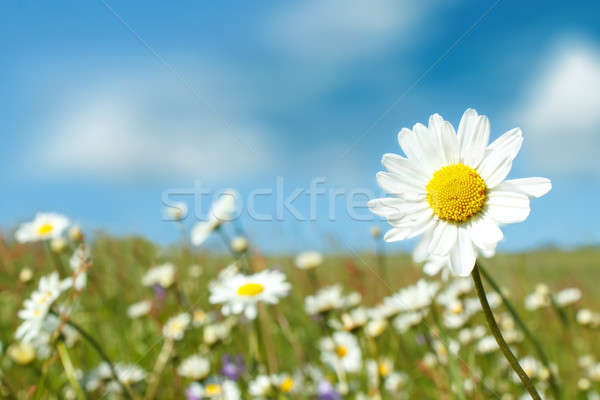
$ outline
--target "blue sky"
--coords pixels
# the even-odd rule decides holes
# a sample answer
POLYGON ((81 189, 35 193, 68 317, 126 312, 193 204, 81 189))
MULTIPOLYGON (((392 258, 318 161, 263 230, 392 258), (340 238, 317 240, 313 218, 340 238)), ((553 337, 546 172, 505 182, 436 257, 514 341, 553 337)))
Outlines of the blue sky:
MULTIPOLYGON (((207 189, 237 188, 244 199, 255 188, 276 188, 277 177, 283 177, 285 197, 297 187, 307 187, 315 177, 325 177, 327 188, 343 189, 364 188, 379 196, 375 180, 382 153, 399 152, 395 137, 400 128, 424 121, 435 111, 456 125, 468 106, 490 117, 493 138, 516 125, 523 128, 526 141, 510 176, 546 176, 554 180, 551 194, 532 202, 532 214, 526 223, 507 227, 502 250, 518 250, 553 243, 564 247, 599 242, 600 217, 596 209, 600 195, 600 31, 598 2, 451 1, 441 2, 309 0, 304 2, 129 2, 108 0, 95 2, 63 1, 47 2, 19 1, 4 4, 0 29, 0 115, 3 121, 1 171, 4 193, 0 210, 0 223, 8 231, 40 210, 62 212, 91 232, 99 228, 115 234, 140 234, 167 244, 178 238, 176 227, 160 217, 164 190, 191 187, 198 181, 207 189)), ((317 221, 296 221, 290 214, 275 222, 257 222, 244 213, 241 222, 259 246, 270 251, 295 251, 307 248, 342 250, 371 247, 368 230, 374 221, 358 221, 338 212, 335 222, 327 219, 328 198, 318 199, 317 221)), ((273 212, 275 199, 263 195, 255 202, 257 212, 273 212)), ((302 195, 293 205, 308 215, 308 199, 302 195)), ((411 243, 389 245, 390 250, 406 249, 411 243)), ((344 197, 335 202, 343 209, 344 197)), ((207 246, 220 245, 214 238, 207 246)))

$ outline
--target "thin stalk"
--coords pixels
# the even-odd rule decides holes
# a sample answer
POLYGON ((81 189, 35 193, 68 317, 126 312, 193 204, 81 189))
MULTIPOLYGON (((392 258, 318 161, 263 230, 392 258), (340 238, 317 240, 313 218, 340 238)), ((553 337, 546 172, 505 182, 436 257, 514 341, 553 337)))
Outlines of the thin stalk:
POLYGON ((145 396, 146 400, 154 399, 160 383, 160 378, 165 367, 170 357, 173 350, 174 345, 173 340, 167 339, 164 343, 161 351, 158 356, 151 376, 149 380, 149 384, 145 396))
POLYGON ((462 377, 456 363, 455 356, 451 351, 447 339, 446 341, 447 336, 446 332, 441 322, 434 304, 432 303, 430 308, 435 323, 440 333, 439 336, 446 351, 448 364, 448 373, 451 383, 450 388, 454 385, 457 391, 457 397, 460 399, 466 399, 464 391, 464 385, 462 377))
MULTIPOLYGON (((96 340, 86 331, 82 327, 75 323, 70 320, 66 320, 65 323, 75 329, 96 351, 100 356, 109 366, 112 375, 115 380, 123 390, 126 397, 132 400, 134 396, 130 393, 129 387, 124 384, 119 378, 113 363, 96 340)), ((59 316, 53 311, 51 311, 52 314, 59 316)))
POLYGON ((505 307, 511 315, 515 322, 533 346, 538 356, 550 373, 549 383, 555 397, 558 399, 562 398, 562 393, 557 383, 556 378, 551 366, 548 358, 539 342, 528 328, 521 318, 512 304, 503 293, 498 284, 492 278, 484 267, 477 263, 481 274, 488 283, 500 297, 505 307))
POLYGON ((516 373, 527 390, 534 400, 541 400, 541 398, 533 384, 526 373, 522 369, 518 361, 508 346, 503 337, 500 330, 497 325, 487 299, 483 286, 479 272, 479 267, 477 261, 471 273, 476 291, 489 327, 496 341, 508 362, 516 373))
POLYGON ((57 349, 67 377, 71 385, 75 391, 76 395, 79 400, 85 400, 85 396, 82 390, 80 385, 75 376, 75 372, 65 344, 63 341, 58 341, 57 345, 57 349))

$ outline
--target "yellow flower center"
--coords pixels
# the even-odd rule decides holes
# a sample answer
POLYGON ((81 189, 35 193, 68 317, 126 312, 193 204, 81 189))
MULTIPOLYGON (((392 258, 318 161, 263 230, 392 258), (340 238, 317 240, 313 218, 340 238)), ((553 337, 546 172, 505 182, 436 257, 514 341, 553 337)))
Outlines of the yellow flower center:
POLYGON ((264 286, 258 283, 246 283, 238 288, 237 290, 237 294, 241 296, 247 296, 252 297, 257 295, 263 292, 264 290, 264 286))
POLYGON ((378 367, 379 373, 382 377, 385 377, 389 374, 390 370, 389 365, 386 363, 379 363, 378 367))
POLYGON ((339 358, 343 358, 346 356, 347 352, 347 348, 341 345, 338 345, 335 350, 339 358))
POLYGON ((478 213, 484 206, 486 198, 486 187, 485 183, 475 170, 461 163, 444 167, 435 172, 432 178, 426 187, 427 193, 427 200, 436 215, 441 219, 450 222, 462 223, 468 220, 472 216, 478 213))
POLYGON ((293 389, 294 383, 293 379, 289 377, 287 377, 281 382, 280 386, 280 390, 285 393, 286 393, 290 392, 293 389))
POLYGON ((221 386, 217 384, 207 384, 205 388, 206 393, 211 396, 220 394, 221 392, 221 386))
POLYGON ((38 234, 41 235, 46 235, 50 234, 53 230, 53 225, 49 223, 46 223, 39 226, 38 230, 38 234))

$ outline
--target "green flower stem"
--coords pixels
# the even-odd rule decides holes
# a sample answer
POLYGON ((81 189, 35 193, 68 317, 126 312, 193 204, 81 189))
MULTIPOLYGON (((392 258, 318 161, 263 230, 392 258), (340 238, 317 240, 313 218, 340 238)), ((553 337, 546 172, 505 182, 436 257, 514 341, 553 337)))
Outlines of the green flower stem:
POLYGON ((57 344, 57 350, 66 373, 68 379, 71 385, 75 391, 76 395, 79 400, 85 400, 85 396, 75 376, 74 368, 69 355, 65 344, 63 341, 59 340, 57 344))
POLYGON ((550 373, 550 378, 549 380, 550 386, 556 399, 562 398, 562 393, 557 383, 556 378, 551 366, 548 358, 539 342, 528 328, 521 318, 512 304, 504 294, 497 283, 493 279, 482 265, 477 262, 477 265, 481 274, 488 283, 501 298, 504 305, 525 336, 532 344, 538 356, 550 373))
POLYGON ((541 398, 533 384, 526 373, 522 369, 518 361, 506 343, 497 325, 487 300, 486 294, 482 284, 477 261, 471 273, 473 279, 475 288, 489 327, 496 341, 508 362, 516 373, 527 390, 534 400, 541 400, 541 398))
MULTIPOLYGON (((69 320, 66 320, 65 323, 75 329, 96 351, 100 356, 109 366, 112 375, 115 380, 121 387, 126 397, 133 400, 134 396, 131 393, 129 387, 124 384, 120 380, 116 371, 114 365, 110 359, 96 340, 86 331, 82 327, 75 323, 69 320)), ((50 311, 50 313, 60 317, 55 311, 50 311)))
POLYGON ((432 301, 431 307, 430 307, 432 316, 439 331, 439 336, 446 350, 448 366, 448 373, 451 383, 450 387, 452 392, 453 383, 457 391, 457 396, 460 400, 464 400, 466 399, 464 391, 464 383, 456 362, 455 355, 451 352, 449 344, 447 340, 447 334, 441 322, 437 311, 432 301))

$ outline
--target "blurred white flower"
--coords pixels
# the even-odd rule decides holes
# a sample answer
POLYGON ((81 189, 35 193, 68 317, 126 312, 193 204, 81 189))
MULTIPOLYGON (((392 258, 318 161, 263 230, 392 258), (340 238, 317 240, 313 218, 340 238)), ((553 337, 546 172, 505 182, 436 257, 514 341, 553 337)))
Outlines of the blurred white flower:
POLYGON ((415 262, 425 261, 431 256, 448 257, 450 268, 456 275, 468 276, 474 266, 477 255, 489 256, 494 253, 496 245, 504 237, 499 225, 521 222, 526 219, 530 211, 529 198, 542 196, 551 189, 551 182, 544 178, 533 178, 505 180, 520 149, 523 140, 521 130, 517 128, 507 132, 489 145, 490 127, 488 119, 469 108, 463 115, 456 134, 450 123, 437 114, 431 115, 428 127, 417 123, 412 130, 404 128, 398 135, 398 141, 406 157, 393 154, 384 154, 382 164, 390 172, 378 172, 377 177, 379 185, 390 194, 398 196, 371 200, 368 205, 372 212, 388 219, 393 228, 385 234, 385 241, 397 241, 423 235, 414 252, 415 262))
POLYGON ((191 235, 191 241, 193 245, 198 246, 202 244, 214 230, 216 230, 224 222, 230 221, 234 217, 236 209, 236 192, 230 189, 222 193, 220 197, 214 202, 210 210, 206 221, 199 222, 192 228, 191 235))
POLYGON ((320 252, 314 251, 306 251, 297 255, 295 262, 296 267, 304 270, 313 269, 321 265, 323 261, 323 258, 320 252))
POLYGON ((330 337, 322 339, 319 343, 319 347, 321 351, 321 360, 326 364, 330 365, 334 370, 340 368, 347 372, 357 372, 361 370, 362 366, 361 349, 355 336, 350 333, 343 331, 337 331, 330 337))
POLYGON ((69 263, 70 267, 74 272, 76 276, 73 285, 74 289, 79 291, 86 287, 87 283, 87 270, 91 263, 91 259, 90 255, 89 250, 85 245, 80 245, 74 252, 70 259, 69 263))
POLYGON ((241 399, 241 394, 240 390, 235 382, 230 380, 219 381, 221 380, 203 384, 195 382, 190 385, 186 390, 186 396, 188 400, 201 400, 208 399, 231 400, 237 400, 241 399))
POLYGON ((60 237, 61 233, 69 226, 69 220, 64 216, 54 213, 38 213, 35 217, 33 221, 22 224, 17 230, 15 234, 16 240, 21 243, 38 241, 60 237))
POLYGON ((253 379, 249 382, 248 389, 248 393, 255 398, 260 398, 262 399, 267 397, 271 389, 271 379, 266 375, 258 375, 253 379))
POLYGON ((29 363, 34 360, 36 355, 34 347, 30 343, 24 342, 16 342, 7 347, 7 355, 16 363, 20 365, 25 365, 29 363))
POLYGON ((251 275, 239 274, 231 275, 210 283, 209 287, 210 291, 209 301, 213 304, 222 304, 222 311, 224 315, 243 314, 249 319, 255 319, 257 314, 257 303, 262 302, 270 304, 277 304, 280 298, 287 296, 292 286, 286 281, 286 277, 282 272, 275 270, 264 270, 251 275))
POLYGON ((159 285, 164 288, 168 288, 173 284, 175 277, 175 266, 171 263, 166 263, 161 265, 153 267, 146 272, 142 278, 142 284, 145 286, 150 286, 159 285))
POLYGON ((68 232, 68 236, 71 241, 75 242, 79 242, 83 241, 84 237, 83 233, 81 229, 78 225, 74 225, 69 228, 68 232))
POLYGON ((231 241, 231 249, 236 253, 240 253, 245 252, 248 248, 248 242, 246 238, 242 236, 235 236, 231 241))
POLYGON ((71 286, 71 281, 68 279, 61 281, 56 271, 48 275, 42 277, 39 282, 38 287, 23 304, 23 308, 18 313, 19 318, 23 320, 22 324, 16 329, 15 337, 19 340, 26 342, 33 340, 39 333, 42 327, 43 322, 51 307, 60 294, 71 286))
POLYGON ((128 307, 127 312, 128 316, 133 319, 146 315, 151 311, 152 307, 152 301, 146 299, 132 304, 128 307))
POLYGON ((577 302, 581 299, 582 294, 580 289, 576 288, 568 288, 559 292, 555 295, 554 299, 557 305, 562 306, 567 306, 573 304, 577 302))
POLYGON ((499 347, 494 337, 492 336, 486 336, 482 338, 481 338, 478 343, 477 342, 476 349, 477 353, 482 354, 488 354, 499 350, 499 347))
POLYGON ((67 242, 65 238, 61 236, 57 237, 55 237, 50 240, 50 248, 54 253, 59 254, 63 252, 66 248, 67 246, 67 242))
POLYGON ((164 213, 166 217, 172 220, 179 221, 185 218, 188 212, 188 208, 186 204, 182 202, 178 202, 164 208, 164 213))
POLYGON ((313 295, 310 295, 305 298, 305 310, 310 315, 315 315, 338 309, 344 308, 344 297, 341 285, 333 285, 322 288, 313 295))
POLYGON ((181 313, 177 315, 168 319, 164 326, 162 331, 165 338, 173 340, 180 340, 184 337, 184 333, 190 322, 192 317, 187 313, 181 313))
POLYGON ((177 373, 181 376, 195 380, 200 380, 204 378, 209 374, 210 370, 210 363, 208 359, 199 355, 193 355, 184 359, 179 365, 177 369, 177 373))

